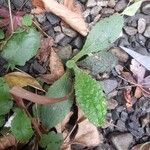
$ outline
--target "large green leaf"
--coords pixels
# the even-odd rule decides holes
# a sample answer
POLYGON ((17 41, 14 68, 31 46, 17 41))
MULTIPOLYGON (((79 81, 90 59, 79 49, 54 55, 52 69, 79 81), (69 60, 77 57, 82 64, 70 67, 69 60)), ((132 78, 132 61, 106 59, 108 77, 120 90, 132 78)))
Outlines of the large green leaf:
POLYGON ((1 28, 0 30, 0 40, 3 39, 4 39, 5 35, 4 36, 4 32, 1 28))
POLYGON ((2 127, 4 125, 5 121, 5 117, 4 116, 0 116, 0 127, 2 127))
POLYGON ((27 61, 33 57, 34 56, 35 56, 39 47, 40 42, 40 38, 38 33, 34 28, 30 28, 26 31, 19 31, 19 29, 14 33, 7 43, 3 50, 1 54, 3 58, 5 58, 8 62, 9 65, 12 69, 15 65, 19 65, 21 66, 25 65, 26 61, 27 61))
POLYGON ((13 134, 16 138, 18 140, 21 142, 25 142, 29 141, 30 137, 31 138, 33 134, 32 126, 31 125, 31 121, 29 117, 27 116, 25 112, 19 109, 16 109, 16 114, 13 120, 12 121, 11 126, 11 130, 13 134))
POLYGON ((3 78, 1 76, 0 81, 0 115, 3 115, 8 113, 12 107, 13 106, 13 102, 11 100, 9 92, 9 88, 7 84, 3 78))
POLYGON ((62 134, 58 133, 57 134, 53 132, 51 132, 47 134, 43 134, 40 141, 40 145, 42 148, 46 148, 46 150, 60 150, 60 147, 63 142, 63 138, 62 134))
POLYGON ((120 33, 121 33, 124 21, 122 16, 118 14, 115 14, 111 16, 103 19, 98 22, 92 29, 89 34, 84 45, 82 49, 73 59, 76 61, 83 56, 90 53, 95 52, 96 52, 108 49, 112 44, 118 38, 120 33))
POLYGON ((82 111, 83 111, 85 115, 89 120, 90 121, 97 126, 101 126, 104 122, 105 121, 106 109, 106 102, 105 95, 104 95, 102 87, 95 81, 97 80, 92 79, 92 77, 87 74, 83 71, 79 69, 75 69, 75 90, 76 98, 79 103, 79 107, 80 106, 82 111))
MULTIPOLYGON (((70 97, 69 99, 63 102, 55 103, 56 104, 41 105, 37 107, 38 115, 41 121, 45 127, 50 128, 54 127, 56 125, 64 119, 64 118, 70 110, 71 107, 73 102, 72 98, 70 97)), ((66 73, 64 75, 51 86, 50 87, 46 95, 50 97, 62 97, 66 95, 71 91, 72 86, 71 82, 72 83, 69 77, 69 75, 70 74, 66 73)))

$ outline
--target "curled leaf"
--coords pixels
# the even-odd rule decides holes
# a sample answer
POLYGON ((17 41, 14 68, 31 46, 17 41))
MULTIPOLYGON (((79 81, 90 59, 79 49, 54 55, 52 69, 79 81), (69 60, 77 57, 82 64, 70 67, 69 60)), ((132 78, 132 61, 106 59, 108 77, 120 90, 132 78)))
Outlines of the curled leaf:
POLYGON ((56 103, 67 100, 68 98, 71 94, 71 93, 66 96, 59 98, 50 98, 45 96, 41 96, 28 91, 20 87, 18 87, 14 86, 10 91, 11 94, 20 98, 21 98, 25 99, 34 103, 42 104, 46 104, 50 103, 48 104, 56 103))
POLYGON ((29 74, 21 72, 11 72, 13 73, 6 74, 4 77, 4 78, 10 87, 17 86, 21 87, 30 86, 40 90, 44 91, 41 86, 36 79, 29 75, 29 74))

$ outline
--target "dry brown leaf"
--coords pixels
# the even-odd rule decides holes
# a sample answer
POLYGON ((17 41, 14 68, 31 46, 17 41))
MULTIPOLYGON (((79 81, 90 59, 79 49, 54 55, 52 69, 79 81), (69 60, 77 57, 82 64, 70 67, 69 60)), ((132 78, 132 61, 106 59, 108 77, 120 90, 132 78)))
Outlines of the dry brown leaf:
POLYGON ((150 142, 146 142, 146 143, 136 145, 130 150, 150 150, 150 142))
POLYGON ((13 73, 6 74, 4 77, 4 78, 9 85, 10 87, 17 86, 21 87, 30 86, 39 90, 44 91, 41 86, 36 79, 29 75, 29 74, 21 72, 11 72, 13 73))
POLYGON ((65 6, 69 9, 73 11, 74 11, 74 7, 75 3, 74 0, 64 0, 64 6, 65 6))
POLYGON ((57 54, 53 49, 52 47, 51 49, 51 54, 49 60, 49 64, 50 72, 51 72, 50 74, 46 74, 42 76, 42 80, 47 83, 49 84, 52 83, 60 78, 64 73, 64 67, 60 59, 57 54))
POLYGON ((84 36, 86 36, 87 35, 89 30, 88 29, 86 24, 82 16, 81 15, 70 10, 66 7, 63 5, 58 3, 57 1, 53 0, 42 0, 44 4, 47 11, 49 11, 58 16, 63 20, 75 30, 77 31, 84 36))
POLYGON ((72 91, 66 96, 58 98, 51 98, 44 96, 38 95, 28 91, 20 87, 15 86, 10 90, 10 94, 12 94, 14 98, 15 97, 16 97, 30 101, 34 103, 41 104, 51 104, 61 102, 67 100, 68 98, 72 93, 72 91))
POLYGON ((9 147, 16 146, 17 142, 14 136, 12 135, 6 135, 5 137, 5 135, 1 138, 0 139, 0 150, 5 150, 9 148, 9 147))

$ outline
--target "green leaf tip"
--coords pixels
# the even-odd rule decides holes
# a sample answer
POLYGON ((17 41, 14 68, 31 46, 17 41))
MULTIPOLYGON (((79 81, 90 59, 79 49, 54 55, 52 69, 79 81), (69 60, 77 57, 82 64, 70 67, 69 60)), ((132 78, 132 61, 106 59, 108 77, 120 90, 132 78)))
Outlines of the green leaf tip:
POLYGON ((105 121, 105 117, 107 110, 106 103, 106 99, 104 94, 103 91, 102 87, 100 87, 98 83, 92 77, 85 73, 81 70, 76 72, 75 73, 75 92, 77 100, 79 103, 79 105, 83 111, 85 115, 94 125, 99 126, 103 125, 103 124, 105 121))
POLYGON ((74 60, 68 60, 66 64, 66 66, 70 69, 75 68, 76 65, 74 60))

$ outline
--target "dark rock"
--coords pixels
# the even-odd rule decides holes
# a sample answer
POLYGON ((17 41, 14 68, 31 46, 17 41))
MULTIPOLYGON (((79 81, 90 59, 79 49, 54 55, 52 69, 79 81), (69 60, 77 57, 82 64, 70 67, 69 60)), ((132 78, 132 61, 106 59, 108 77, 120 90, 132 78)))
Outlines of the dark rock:
POLYGON ((42 67, 44 66, 40 65, 36 60, 31 64, 30 71, 32 75, 33 73, 38 75, 41 74, 45 74, 46 73, 46 69, 42 67))
POLYGON ((121 114, 120 119, 121 117, 121 120, 125 122, 126 121, 128 117, 128 113, 124 111, 122 111, 121 114))
POLYGON ((111 138, 111 140, 113 144, 116 148, 118 150, 128 150, 130 145, 133 141, 133 137, 132 134, 128 133, 122 133, 121 135, 121 133, 117 135, 112 135, 111 138))
POLYGON ((61 46, 65 46, 71 42, 72 40, 72 38, 68 36, 66 36, 57 43, 61 46))
POLYGON ((83 38, 80 36, 77 37, 73 40, 71 44, 74 48, 81 49, 83 45, 83 38))
POLYGON ((123 121, 119 119, 119 121, 118 119, 116 124, 117 128, 116 126, 117 130, 122 131, 120 132, 126 131, 125 121, 124 123, 123 121))
POLYGON ((46 13, 46 16, 51 25, 58 25, 60 21, 60 18, 55 15, 51 13, 46 13))
POLYGON ((150 25, 148 25, 145 30, 144 35, 146 37, 150 38, 150 25))
POLYGON ((48 29, 53 28, 51 24, 50 25, 49 21, 46 21, 42 23, 42 29, 45 31, 50 30, 48 29))
POLYGON ((111 145, 107 144, 100 144, 99 146, 94 149, 95 150, 114 150, 114 149, 111 145))
POLYGON ((36 15, 36 17, 39 23, 43 23, 47 20, 46 19, 45 13, 40 14, 36 15))
POLYGON ((4 65, 7 64, 6 60, 4 59, 0 56, 0 76, 3 76, 5 72, 7 69, 4 65))
POLYGON ((142 46, 145 46, 146 38, 141 34, 136 34, 135 39, 136 37, 136 41, 142 46))
POLYGON ((108 110, 112 110, 116 108, 118 106, 118 102, 114 99, 109 99, 107 102, 107 104, 108 110))
POLYGON ((55 36, 55 34, 53 28, 51 28, 47 31, 46 31, 48 35, 52 37, 53 39, 55 36))
POLYGON ((62 27, 62 30, 64 34, 68 36, 73 38, 77 36, 77 32, 71 29, 66 27, 62 27))
POLYGON ((129 35, 135 35, 137 33, 137 29, 133 27, 127 26, 124 27, 125 32, 129 35))
POLYGON ((149 52, 150 52, 150 39, 147 39, 147 40, 145 44, 146 47, 149 52))
POLYGON ((55 43, 58 43, 66 36, 62 33, 58 34, 55 36, 55 43))
POLYGON ((90 15, 89 14, 86 18, 86 22, 89 23, 93 22, 92 21, 92 16, 90 15))
POLYGON ((127 41, 129 40, 125 37, 121 37, 120 39, 119 37, 118 44, 117 43, 118 47, 120 46, 124 46, 127 47, 131 44, 127 41))
POLYGON ((107 95, 109 93, 112 91, 117 87, 118 83, 116 80, 109 79, 105 80, 104 80, 99 83, 102 85, 103 89, 107 95))
POLYGON ((143 13, 147 15, 150 15, 150 2, 144 2, 141 7, 142 14, 143 13))
POLYGON ((145 31, 146 25, 146 20, 144 18, 140 18, 138 21, 138 31, 139 33, 143 33, 145 31))
POLYGON ((119 119, 119 114, 116 110, 112 110, 112 119, 114 122, 119 119))
POLYGON ((115 6, 114 10, 115 9, 118 13, 119 12, 125 9, 128 3, 126 0, 119 0, 115 6))
POLYGON ((17 9, 21 8, 23 5, 25 1, 26 0, 15 0, 11 1, 15 7, 17 9))

